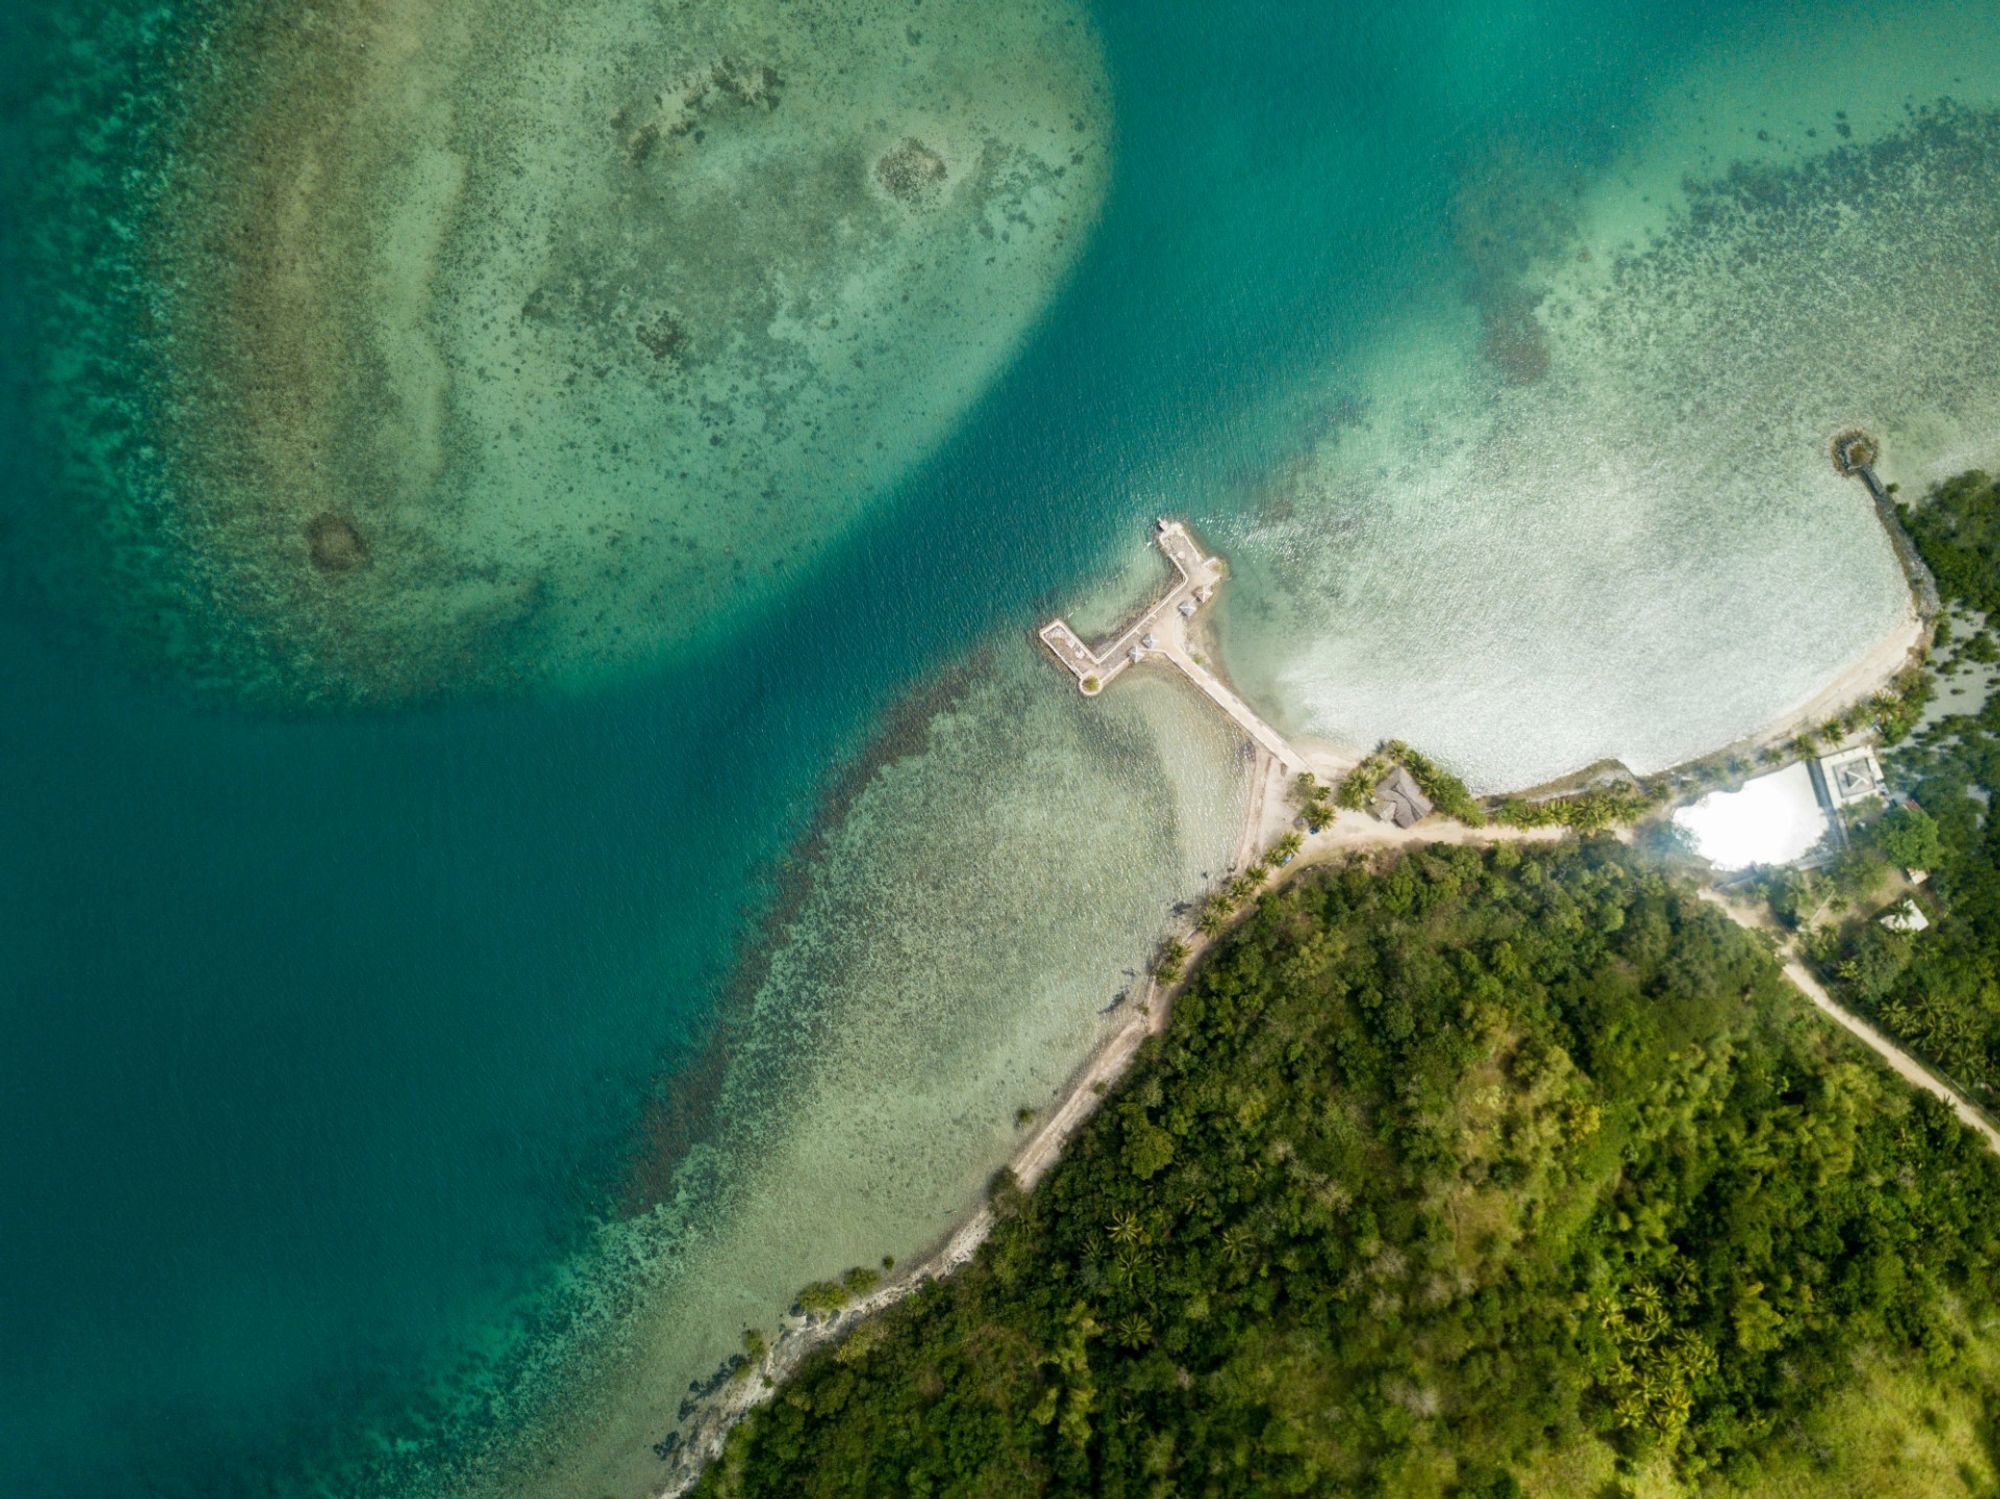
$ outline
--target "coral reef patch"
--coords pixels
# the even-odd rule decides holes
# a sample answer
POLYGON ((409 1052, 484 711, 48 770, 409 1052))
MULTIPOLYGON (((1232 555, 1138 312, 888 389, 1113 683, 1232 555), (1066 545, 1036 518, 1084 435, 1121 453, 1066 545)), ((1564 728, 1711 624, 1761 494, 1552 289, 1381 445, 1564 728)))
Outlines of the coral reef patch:
POLYGON ((430 0, 389 10, 362 0, 335 0, 310 12, 221 6, 162 101, 155 163, 129 198, 101 206, 138 235, 125 338, 101 336, 71 413, 107 559, 100 571, 142 651, 226 692, 284 707, 382 705, 443 694, 582 686, 650 663, 764 605, 937 443, 1006 364, 1087 238, 1104 194, 1108 102, 1097 38, 1073 0, 931 7, 915 41, 905 8, 870 0, 706 0, 663 8, 636 0, 430 0))
POLYGON ((875 169, 877 179, 891 196, 907 203, 922 203, 934 198, 948 179, 948 170, 942 157, 912 136, 878 159, 875 169))
POLYGON ((368 559, 368 547, 352 523, 344 517, 323 511, 308 522, 306 532, 312 566, 322 573, 346 573, 365 565, 368 559))

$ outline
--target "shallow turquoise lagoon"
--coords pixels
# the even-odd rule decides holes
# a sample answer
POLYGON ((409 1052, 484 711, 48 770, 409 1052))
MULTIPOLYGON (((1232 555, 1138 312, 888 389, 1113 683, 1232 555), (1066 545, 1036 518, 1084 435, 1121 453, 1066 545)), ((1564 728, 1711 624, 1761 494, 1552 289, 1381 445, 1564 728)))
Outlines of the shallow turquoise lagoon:
MULTIPOLYGON (((1484 785, 1520 784, 1609 753, 1659 763, 1785 712, 1895 624, 1902 600, 1873 520, 1819 473, 1818 423, 1873 422, 1905 480, 1992 454, 2000 383, 1948 343, 1992 326, 1996 145, 1991 16, 1983 5, 1306 4, 1077 6, 1093 37, 1065 63, 1101 87, 1103 194, 1036 300, 995 296, 984 363, 950 369, 964 400, 880 425, 886 457, 786 470, 826 489, 812 546, 703 613, 706 583, 675 598, 705 625, 619 655, 614 673, 339 708, 241 688, 217 549, 253 536, 160 508, 212 501, 167 433, 206 356, 160 338, 203 265, 159 223, 200 214, 150 126, 188 112, 266 109, 191 41, 236 36, 230 5, 21 2, 0 18, 0 391, 0 1490, 19 1496, 645 1492, 684 1391, 807 1279, 933 1240, 1086 1047, 1169 914, 1228 859, 1244 785, 1229 737, 1161 683, 1081 705, 1029 647, 1039 617, 1136 572, 1151 517, 1182 513, 1231 551, 1222 654, 1259 705, 1297 731, 1355 744, 1408 723, 1484 785), (1842 385, 1810 361, 1749 420, 1735 393, 1763 379, 1727 336, 1813 348, 1812 312, 1781 280, 1710 327, 1704 300, 1812 260, 1787 234, 1865 176, 1872 205, 1944 180, 1967 217, 1877 284, 1912 312, 1952 294, 1952 328, 1883 343, 1842 385), (1730 400, 1667 399, 1647 348, 1729 371, 1730 400), (1725 180, 1736 160, 1759 162, 1761 188, 1688 221, 1682 178, 1725 180), (1879 66, 1833 77, 1810 61, 1851 32, 1879 66), (1733 490, 1735 445, 1805 453, 1733 490), (1762 271, 1706 256, 1725 232, 1732 252, 1767 229, 1762 271), (1924 127, 1905 111, 1949 96, 1965 113, 1924 127), (1634 593, 1631 560, 1657 556, 1657 587, 1634 593)), ((704 513, 763 545, 804 510, 704 513)), ((202 327, 255 348, 219 294, 202 327)), ((260 662, 291 635, 258 615, 260 662)))

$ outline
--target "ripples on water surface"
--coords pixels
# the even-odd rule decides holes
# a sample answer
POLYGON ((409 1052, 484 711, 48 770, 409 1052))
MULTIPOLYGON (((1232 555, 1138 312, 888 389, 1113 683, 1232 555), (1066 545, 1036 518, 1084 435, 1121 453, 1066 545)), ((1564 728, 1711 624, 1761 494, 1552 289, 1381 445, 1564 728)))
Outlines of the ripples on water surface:
POLYGON ((0 81, 8 278, 1 757, 9 788, 0 870, 10 1045, 0 1048, 2 1423, 9 1494, 342 1492, 642 1493, 683 1391, 806 1281, 934 1238, 1089 1044, 1164 916, 1228 858, 1244 777, 1228 734, 1161 680, 1081 703, 1029 648, 1027 626, 1141 562, 1151 515, 1188 513, 1231 550, 1227 661, 1268 714, 1347 743, 1399 732, 1492 786, 1539 779, 1609 753, 1646 768, 1732 737, 1820 688, 1896 620, 1897 574, 1858 490, 1831 476, 1825 438, 1865 422, 1906 484, 1994 453, 2000 68, 1989 6, 1947 5, 1233 7, 692 4, 633 28, 610 2, 496 26, 474 0, 395 8, 105 4, 9 10, 0 81))

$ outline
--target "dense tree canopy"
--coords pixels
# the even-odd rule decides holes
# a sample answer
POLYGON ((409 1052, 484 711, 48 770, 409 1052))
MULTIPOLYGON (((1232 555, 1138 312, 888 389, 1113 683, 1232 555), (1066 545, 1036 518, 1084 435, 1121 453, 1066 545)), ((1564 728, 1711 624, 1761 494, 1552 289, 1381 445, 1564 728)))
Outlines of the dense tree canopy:
POLYGON ((1937 580, 1942 594, 1986 615, 2000 609, 2000 521, 2000 482, 1977 470, 1957 477, 1942 485, 1921 507, 1900 507, 1903 522, 1937 580))
POLYGON ((1320 870, 1261 902, 1193 977, 1168 1026, 1035 1193, 1000 1190, 1001 1226, 969 1268, 921 1291, 820 1356, 738 1431, 701 1486, 706 1495, 1614 1494, 1701 1486, 1797 1494, 1981 1492, 1996 1475, 1981 1441, 2000 1388, 1981 1330, 1996 1311, 1990 1270, 2000 1239, 2000 1168, 1940 1106, 1883 1073, 1802 1007, 1754 940, 1610 840, 1561 847, 1421 848, 1383 866, 1320 870))

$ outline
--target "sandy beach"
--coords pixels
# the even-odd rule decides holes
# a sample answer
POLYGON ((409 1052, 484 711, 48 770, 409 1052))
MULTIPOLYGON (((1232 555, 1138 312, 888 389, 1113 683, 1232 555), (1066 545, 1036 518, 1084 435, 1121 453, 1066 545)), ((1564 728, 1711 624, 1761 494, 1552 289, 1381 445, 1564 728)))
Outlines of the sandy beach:
POLYGON ((1752 750, 1783 743, 1800 733, 1835 718, 1888 686, 1901 672, 1919 659, 1928 629, 1913 609, 1901 624, 1820 691, 1744 742, 1743 748, 1752 750))

